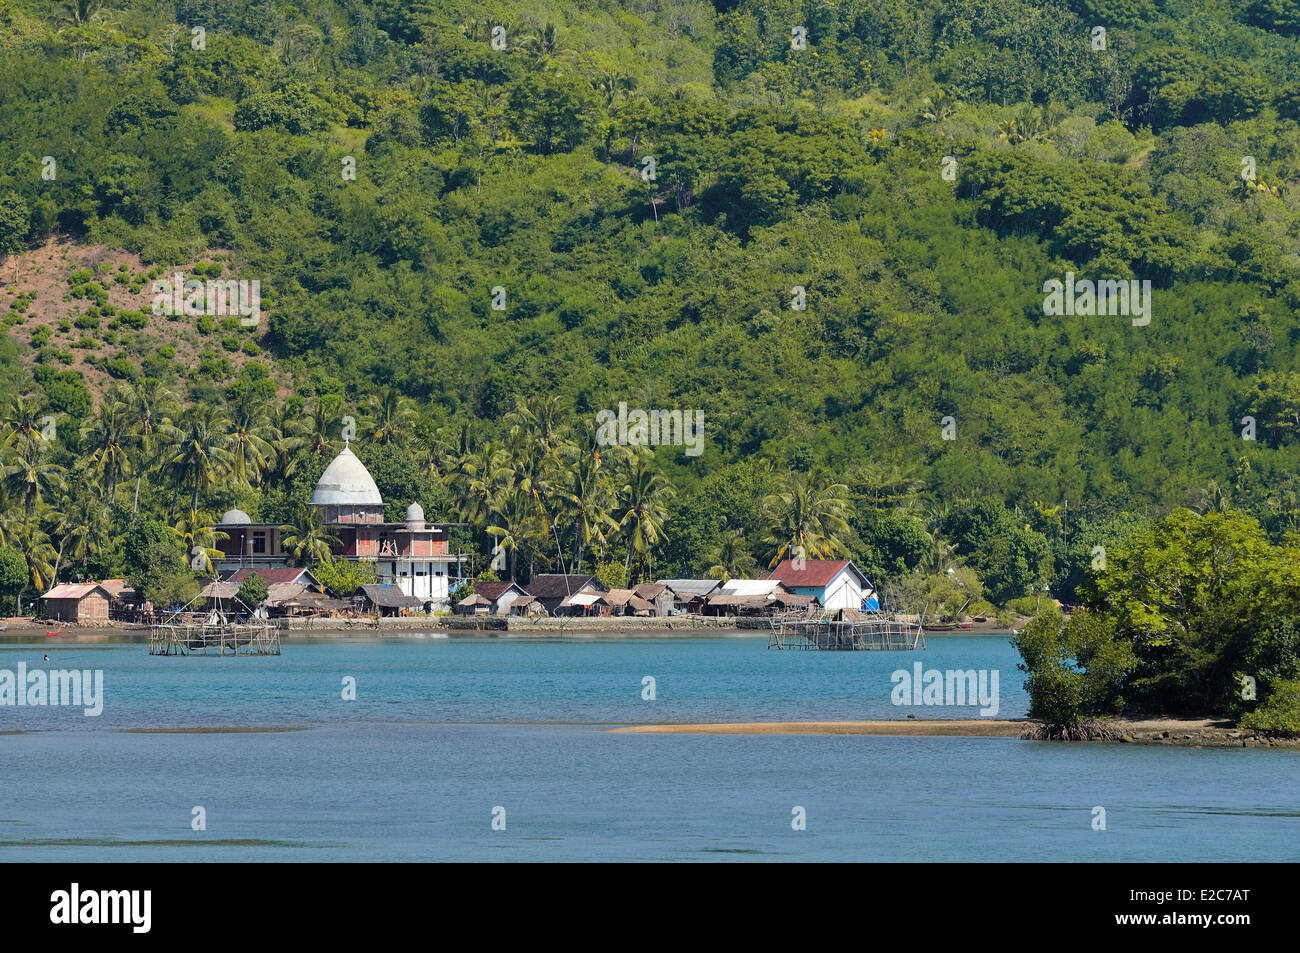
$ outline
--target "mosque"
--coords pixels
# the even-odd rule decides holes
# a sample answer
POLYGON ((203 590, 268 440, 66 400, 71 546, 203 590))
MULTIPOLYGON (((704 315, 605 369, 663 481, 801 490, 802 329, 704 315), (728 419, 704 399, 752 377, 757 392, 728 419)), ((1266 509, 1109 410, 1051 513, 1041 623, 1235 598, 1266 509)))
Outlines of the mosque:
MULTIPOLYGON (((336 558, 374 563, 380 583, 398 587, 402 593, 422 600, 430 608, 445 608, 450 592, 462 578, 462 554, 449 553, 449 524, 427 523, 419 502, 410 503, 403 523, 384 523, 384 504, 377 486, 361 460, 346 446, 323 472, 311 496, 311 506, 320 507, 324 523, 339 540, 333 551, 336 558)), ((246 513, 236 509, 226 512, 217 528, 229 537, 217 543, 224 556, 214 566, 223 574, 241 569, 271 569, 285 566, 290 557, 282 547, 283 525, 252 522, 246 513)))

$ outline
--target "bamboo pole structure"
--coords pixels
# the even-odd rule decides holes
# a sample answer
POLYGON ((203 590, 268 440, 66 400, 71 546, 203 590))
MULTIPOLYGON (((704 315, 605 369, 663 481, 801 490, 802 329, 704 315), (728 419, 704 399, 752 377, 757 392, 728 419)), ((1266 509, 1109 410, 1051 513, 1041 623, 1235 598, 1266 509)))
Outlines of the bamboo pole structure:
POLYGON ((863 613, 859 619, 836 618, 824 612, 793 612, 770 617, 771 632, 768 649, 861 651, 874 650, 892 651, 926 649, 923 631, 919 623, 905 621, 890 613, 880 612, 863 613))

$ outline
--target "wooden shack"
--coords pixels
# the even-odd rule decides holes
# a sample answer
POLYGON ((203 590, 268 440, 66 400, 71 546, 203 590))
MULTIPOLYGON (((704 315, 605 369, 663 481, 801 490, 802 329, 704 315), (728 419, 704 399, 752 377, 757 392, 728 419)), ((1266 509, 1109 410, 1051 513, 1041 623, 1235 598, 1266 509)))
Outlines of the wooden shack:
POLYGON ((68 583, 57 585, 42 596, 47 618, 55 621, 79 623, 108 622, 111 594, 100 584, 92 582, 78 584, 68 583))

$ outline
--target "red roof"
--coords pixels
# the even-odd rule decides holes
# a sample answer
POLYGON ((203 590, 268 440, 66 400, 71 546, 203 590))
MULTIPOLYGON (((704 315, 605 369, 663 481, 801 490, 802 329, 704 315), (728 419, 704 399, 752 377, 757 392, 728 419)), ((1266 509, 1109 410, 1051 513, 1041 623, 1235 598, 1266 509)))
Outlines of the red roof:
POLYGON ((792 560, 784 560, 774 569, 763 576, 764 579, 778 579, 787 589, 806 588, 821 588, 826 586, 847 566, 863 583, 868 584, 866 577, 848 560, 824 560, 804 559, 802 569, 795 570, 792 560))
POLYGON ((268 586, 277 584, 299 582, 302 575, 306 574, 312 582, 316 582, 315 577, 308 569, 300 567, 284 567, 282 568, 260 568, 256 569, 246 568, 237 570, 223 580, 226 582, 239 583, 255 572, 268 586))

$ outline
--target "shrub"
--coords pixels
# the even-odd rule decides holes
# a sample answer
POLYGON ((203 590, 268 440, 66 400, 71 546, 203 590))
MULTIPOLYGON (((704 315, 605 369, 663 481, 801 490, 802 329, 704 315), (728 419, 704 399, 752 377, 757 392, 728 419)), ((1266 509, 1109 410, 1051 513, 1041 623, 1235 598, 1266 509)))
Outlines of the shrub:
POLYGON ((1300 737, 1300 680, 1294 679, 1275 682, 1263 703, 1253 711, 1243 716, 1239 723, 1242 728, 1269 735, 1300 737))

